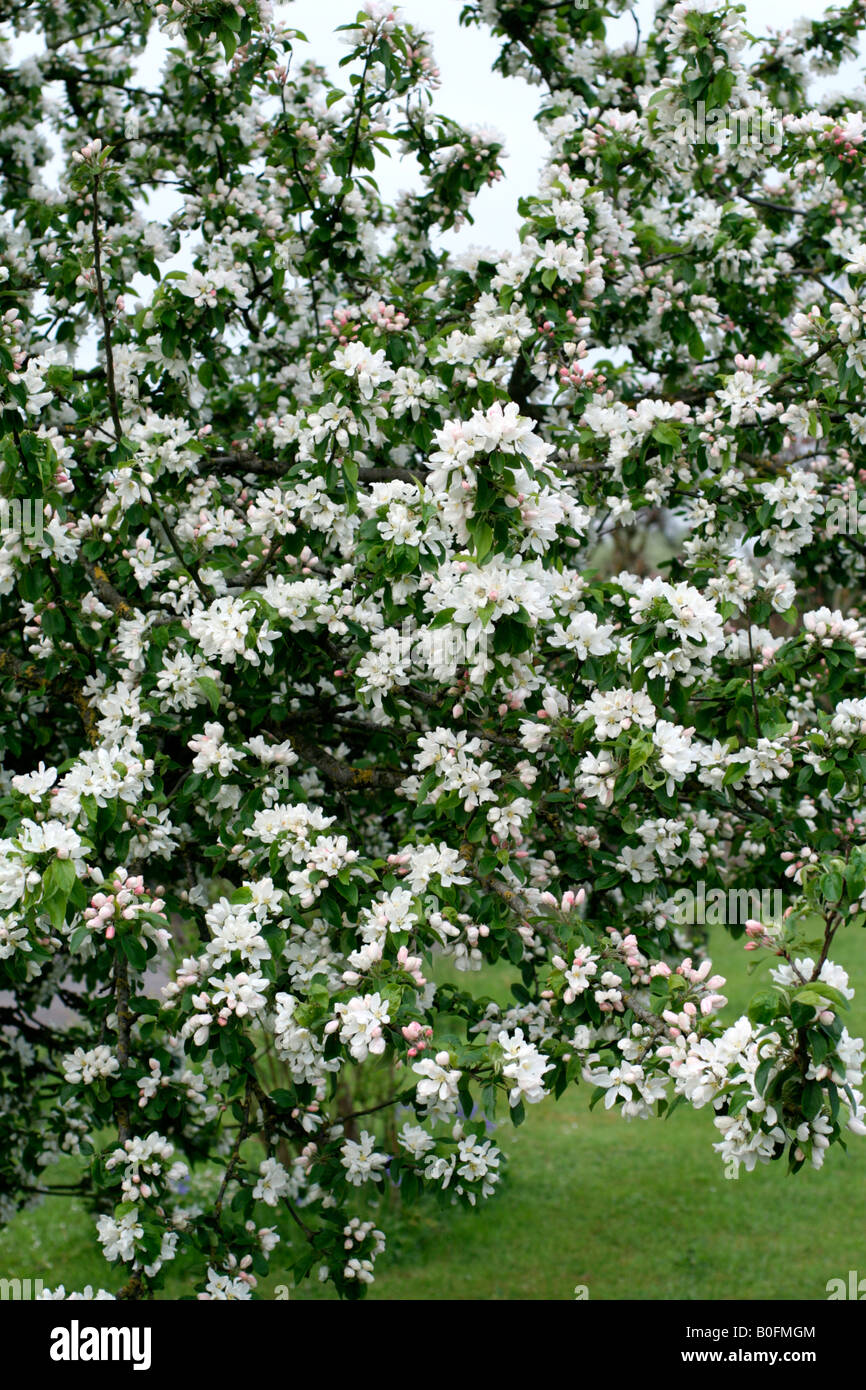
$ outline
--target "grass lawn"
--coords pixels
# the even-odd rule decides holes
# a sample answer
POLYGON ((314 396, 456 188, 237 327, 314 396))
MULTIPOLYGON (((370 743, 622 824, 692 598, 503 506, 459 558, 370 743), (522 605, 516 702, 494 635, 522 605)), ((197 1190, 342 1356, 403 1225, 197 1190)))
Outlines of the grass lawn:
MULTIPOLYGON (((573 1299, 575 1285, 588 1285, 590 1299, 826 1299, 826 1282, 855 1268, 866 1276, 866 1143, 851 1136, 848 1154, 834 1148, 821 1173, 806 1168, 792 1178, 780 1162, 728 1181, 711 1144, 717 1137, 710 1107, 698 1113, 680 1106, 669 1121, 624 1122, 616 1112, 588 1111, 590 1088, 582 1086, 560 1101, 529 1107, 526 1123, 517 1131, 505 1120, 495 1136, 512 1160, 497 1196, 475 1212, 441 1207, 425 1201, 406 1212, 378 1215, 390 1239, 369 1296, 376 1299, 573 1299)), ((87 1282, 112 1288, 119 1280, 93 1247, 93 1221, 79 1202, 51 1198, 43 1207, 20 1215, 0 1235, 0 1273, 79 1288, 87 1282)), ((866 937, 852 934, 841 938, 832 958, 845 965, 862 996, 854 1002, 848 1030, 861 1035, 866 1027, 866 937)), ((743 973, 741 947, 723 935, 714 952, 715 965, 730 978, 728 1016, 735 1018, 766 974, 734 984, 743 973)), ((292 1299, 335 1297, 326 1287, 310 1282, 290 1294, 292 1299)), ((266 1293, 288 1278, 277 1250, 272 1260, 273 1275, 259 1290, 266 1293)), ((179 1268, 162 1297, 190 1292, 179 1268)))

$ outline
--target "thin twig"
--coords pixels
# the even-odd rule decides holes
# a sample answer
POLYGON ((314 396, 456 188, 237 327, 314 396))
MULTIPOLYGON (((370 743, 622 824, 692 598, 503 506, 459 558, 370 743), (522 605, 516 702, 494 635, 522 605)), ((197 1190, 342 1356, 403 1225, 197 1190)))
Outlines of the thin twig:
POLYGON ((98 200, 99 174, 94 177, 92 230, 94 249, 94 265, 97 287, 97 295, 102 322, 106 357, 106 376, 108 400, 117 442, 121 443, 122 433, 114 370, 112 336, 110 319, 107 308, 102 269, 100 232, 99 231, 99 204, 98 200))

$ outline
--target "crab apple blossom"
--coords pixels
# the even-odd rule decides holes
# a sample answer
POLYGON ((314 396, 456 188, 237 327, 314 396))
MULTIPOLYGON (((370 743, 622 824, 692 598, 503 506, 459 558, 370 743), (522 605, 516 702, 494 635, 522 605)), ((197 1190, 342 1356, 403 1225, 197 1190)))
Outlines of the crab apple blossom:
POLYGON ((535 188, 514 190, 520 232, 496 247, 445 251, 442 234, 466 226, 478 194, 503 176, 502 138, 440 110, 440 75, 428 36, 393 6, 369 2, 343 31, 345 85, 298 53, 291 23, 265 0, 105 6, 95 0, 22 0, 3 15, 0 153, 0 1220, 43 1198, 53 1163, 73 1164, 107 1268, 98 1286, 50 1297, 158 1297, 175 1266, 200 1300, 250 1300, 271 1271, 329 1279, 343 1298, 364 1295, 387 1248, 389 1200, 474 1205, 508 1188, 494 1130, 579 1084, 626 1119, 644 1119, 682 1101, 707 1114, 707 1163, 822 1168, 847 1137, 866 1135, 862 1043, 844 1024, 852 992, 833 945, 866 924, 866 553, 857 518, 866 428, 866 183, 860 98, 815 99, 811 82, 858 52, 865 0, 765 39, 747 34, 741 6, 680 0, 624 48, 606 41, 620 1, 465 0, 461 21, 493 34, 499 72, 532 84, 547 153, 535 188), (678 905, 698 888, 747 905, 730 929, 765 974, 744 1015, 731 1017, 707 924, 684 925, 678 905), (373 175, 390 153, 405 159, 412 187, 388 202, 373 175), (729 112, 725 133, 695 129, 707 105, 729 112), (754 114, 774 133, 771 143, 733 135, 754 114), (512 990, 506 1006, 483 989, 491 965, 512 990), (158 81, 140 80, 145 46, 162 62, 158 81), (781 915, 755 915, 771 888, 784 896, 781 915))

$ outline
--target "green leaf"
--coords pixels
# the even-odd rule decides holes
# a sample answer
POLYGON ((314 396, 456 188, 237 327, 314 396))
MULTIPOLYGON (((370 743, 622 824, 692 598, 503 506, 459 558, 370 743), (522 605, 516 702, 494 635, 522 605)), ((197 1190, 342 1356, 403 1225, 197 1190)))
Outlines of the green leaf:
POLYGON ((48 866, 43 876, 43 893, 45 897, 51 897, 57 895, 67 899, 76 879, 76 872, 73 862, 67 859, 63 860, 55 858, 48 866))
POLYGON ((78 950, 90 936, 90 927, 86 924, 81 924, 72 932, 69 941, 69 945, 70 951, 74 952, 78 950))
POLYGON ((831 986, 820 980, 817 980, 806 985, 797 990, 793 996, 795 1001, 821 1008, 828 1000, 841 1008, 848 1008, 848 1002, 843 994, 835 987, 831 986))
POLYGON ((844 880, 841 873, 832 870, 823 876, 821 882, 821 890, 826 900, 833 903, 838 902, 842 895, 844 887, 844 880))
POLYGON ((216 714, 219 708, 221 696, 220 688, 212 678, 207 676, 201 676, 197 678, 197 683, 207 698, 213 713, 216 714))
POLYGON ((481 521, 474 527, 474 535, 475 549, 477 562, 481 564, 490 552, 493 544, 493 532, 490 526, 485 522, 481 521))
POLYGON ((707 109, 725 107, 731 95, 734 85, 734 74, 728 70, 718 72, 711 84, 707 93, 706 100, 707 109))
POLYGON ((821 1111, 823 1103, 823 1090, 816 1080, 807 1080, 804 1087, 801 1105, 803 1116, 808 1120, 813 1120, 821 1111))
POLYGON ((237 38, 235 34, 227 24, 223 24, 219 26, 218 34, 221 41, 225 52, 226 60, 230 62, 236 52, 237 46, 237 38))
POLYGON ((629 750, 628 771, 633 772, 638 770, 647 763, 654 750, 653 745, 645 740, 634 740, 631 744, 629 750))
POLYGON ((147 956, 145 948, 139 939, 125 932, 119 939, 120 946, 129 963, 137 970, 145 970, 147 963, 147 956))
POLYGON ((772 1071, 774 1066, 774 1058, 770 1056, 761 1061, 756 1070, 755 1077, 755 1086, 759 1095, 763 1096, 767 1086, 772 1071))
POLYGON ((750 1021, 757 1025, 770 1023, 777 1017, 780 1010, 781 1002, 779 994, 773 989, 768 988, 757 992, 752 998, 748 1007, 748 1016, 750 1021))
POLYGON ((679 433, 672 425, 664 421, 657 421, 653 427, 652 434, 653 439, 658 443, 669 446, 673 448, 679 448, 681 441, 679 433))

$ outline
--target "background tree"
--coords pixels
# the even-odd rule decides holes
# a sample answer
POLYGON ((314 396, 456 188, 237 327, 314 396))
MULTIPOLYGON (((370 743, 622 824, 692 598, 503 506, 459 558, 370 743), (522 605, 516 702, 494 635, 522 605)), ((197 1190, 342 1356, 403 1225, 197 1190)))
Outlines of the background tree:
POLYGON ((449 257, 437 241, 501 173, 499 140, 436 113, 437 68, 426 37, 374 2, 348 28, 340 84, 293 54, 294 33, 263 4, 175 0, 172 5, 33 2, 6 8, 9 34, 39 33, 45 48, 0 70, 3 494, 0 604, 4 835, 0 865, 0 1186, 4 1216, 45 1193, 56 1156, 75 1155, 120 1296, 151 1297, 176 1259, 201 1297, 248 1297, 276 1247, 273 1209, 291 1214, 295 1277, 321 1269, 347 1297, 364 1293, 385 1238, 361 1204, 388 1171, 407 1199, 424 1189, 471 1204, 495 1190, 501 1163, 484 1123, 585 1080, 628 1117, 709 1105, 721 1157, 734 1170, 783 1157, 794 1171, 864 1124, 861 1043, 843 1027, 849 982, 829 956, 836 932, 866 924, 864 626, 857 607, 866 551, 855 506, 865 432, 863 111, 852 101, 807 110, 808 80, 854 54, 866 9, 859 0, 781 38, 749 42, 741 6, 661 5, 653 32, 611 52, 604 23, 625 5, 478 0, 462 16, 502 37, 500 68, 536 84, 550 155, 514 248, 449 257), (786 917, 729 927, 778 960, 746 1016, 726 1028, 702 929, 675 921, 676 896, 701 884, 739 892, 785 889, 786 917), (468 972, 502 961, 513 974, 511 1009, 435 979, 442 957, 468 972), (419 186, 390 206, 378 195, 377 160, 413 154, 419 186), (159 87, 143 85, 139 61, 154 24, 171 39, 159 87), (148 219, 147 195, 167 185, 183 202, 165 221, 148 219), (374 1073, 375 1101, 345 1104, 346 1080, 374 1073), (413 1111, 397 1130, 376 1125, 398 1103, 413 1111), (182 246, 193 268, 166 269, 182 246))

